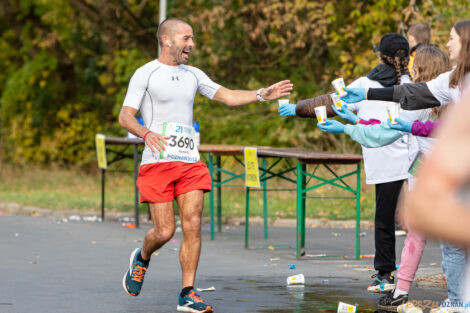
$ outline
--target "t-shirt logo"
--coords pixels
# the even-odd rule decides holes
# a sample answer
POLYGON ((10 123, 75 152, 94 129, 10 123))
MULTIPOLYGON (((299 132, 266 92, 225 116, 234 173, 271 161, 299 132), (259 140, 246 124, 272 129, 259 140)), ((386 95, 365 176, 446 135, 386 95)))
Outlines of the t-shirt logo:
POLYGON ((176 80, 179 81, 179 80, 178 76, 173 76, 171 77, 173 82, 174 81, 176 80))

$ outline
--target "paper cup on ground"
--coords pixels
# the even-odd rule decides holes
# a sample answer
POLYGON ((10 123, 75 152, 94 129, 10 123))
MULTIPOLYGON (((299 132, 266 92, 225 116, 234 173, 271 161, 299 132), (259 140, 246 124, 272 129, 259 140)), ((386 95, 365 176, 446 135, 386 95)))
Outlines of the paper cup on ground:
POLYGON ((338 307, 337 313, 344 313, 355 312, 357 311, 357 307, 353 305, 341 302, 339 302, 338 307))
POLYGON ((397 118, 399 118, 399 109, 400 105, 398 104, 394 104, 389 106, 388 105, 387 109, 389 116, 389 117, 391 124, 397 124, 396 119, 397 118))
POLYGON ((340 110, 343 104, 342 100, 341 100, 339 95, 336 93, 331 93, 330 96, 336 108, 336 109, 340 110))
POLYGON ((324 124, 326 121, 327 116, 326 111, 326 106, 318 106, 320 107, 315 107, 315 112, 318 122, 324 124))
POLYGON ((289 104, 289 99, 279 99, 278 101, 279 107, 280 107, 284 105, 289 104))
POLYGON ((303 274, 297 274, 299 275, 289 276, 287 279, 287 285, 301 285, 305 284, 305 278, 303 274))
POLYGON ((332 84, 335 90, 339 95, 340 96, 344 96, 348 93, 343 89, 345 88, 345 84, 343 78, 338 78, 333 81, 332 80, 332 84))

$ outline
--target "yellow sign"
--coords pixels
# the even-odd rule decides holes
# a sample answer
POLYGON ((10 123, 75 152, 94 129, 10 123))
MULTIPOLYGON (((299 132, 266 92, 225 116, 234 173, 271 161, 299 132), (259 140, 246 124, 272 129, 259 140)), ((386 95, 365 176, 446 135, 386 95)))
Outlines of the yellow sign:
POLYGON ((256 148, 245 147, 244 150, 245 172, 245 181, 247 187, 260 187, 260 180, 258 164, 257 152, 256 148))
POLYGON ((103 134, 96 134, 95 139, 96 148, 98 164, 99 168, 103 169, 107 169, 106 149, 105 146, 105 135, 103 134))

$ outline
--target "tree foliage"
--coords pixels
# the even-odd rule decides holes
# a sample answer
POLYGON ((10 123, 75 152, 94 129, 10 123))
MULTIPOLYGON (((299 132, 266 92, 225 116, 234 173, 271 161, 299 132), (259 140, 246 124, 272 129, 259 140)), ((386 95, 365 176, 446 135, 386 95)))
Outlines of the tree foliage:
MULTIPOLYGON (((98 132, 121 136, 127 135, 118 125, 117 118, 131 76, 138 67, 158 56, 155 34, 158 24, 158 0, 5 0, 0 2, 0 97, 0 149, 5 158, 12 162, 45 164, 50 162, 88 166, 94 162, 94 134, 98 132)), ((330 81, 339 76, 344 77, 347 82, 364 75, 378 62, 371 48, 385 32, 405 33, 410 24, 419 21, 429 22, 433 30, 433 41, 444 48, 453 23, 470 17, 468 0, 433 0, 317 1, 295 0, 290 1, 268 0, 169 0, 168 16, 184 18, 194 27, 197 48, 191 59, 191 64, 204 70, 215 81, 234 89, 256 89, 283 79, 289 79, 296 85, 291 100, 296 101, 331 91, 330 81)), ((279 117, 276 103, 256 104, 238 108, 229 108, 199 96, 195 103, 195 118, 201 123, 202 143, 229 143, 286 146, 301 146, 339 151, 358 151, 358 146, 342 136, 321 133, 314 125, 314 121, 279 117)))

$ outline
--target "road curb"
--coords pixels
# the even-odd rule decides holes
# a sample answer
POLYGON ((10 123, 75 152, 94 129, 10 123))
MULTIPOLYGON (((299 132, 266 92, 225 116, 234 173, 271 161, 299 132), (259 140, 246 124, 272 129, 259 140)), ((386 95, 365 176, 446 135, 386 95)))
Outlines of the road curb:
MULTIPOLYGON (((100 212, 92 211, 79 211, 75 210, 65 211, 61 211, 30 206, 26 206, 15 203, 0 203, 0 211, 6 214, 13 215, 36 216, 46 216, 56 218, 67 218, 71 216, 90 217, 100 218, 100 212)), ((342 220, 342 221, 322 219, 306 219, 306 227, 311 228, 356 228, 356 220, 342 220)), ((128 219, 129 221, 133 220, 134 212, 106 212, 105 220, 110 221, 115 220, 128 219)), ((269 218, 267 224, 271 227, 296 227, 296 219, 273 219, 269 218)), ((230 218, 222 217, 222 224, 227 225, 245 225, 245 217, 232 217, 230 218)), ((259 217, 250 217, 250 225, 255 226, 260 226, 264 224, 263 218, 259 217)), ((361 223, 361 229, 374 229, 373 221, 363 220, 361 223)), ((141 214, 141 222, 148 222, 147 214, 141 214)), ((203 224, 210 224, 210 217, 203 217, 203 224)))

